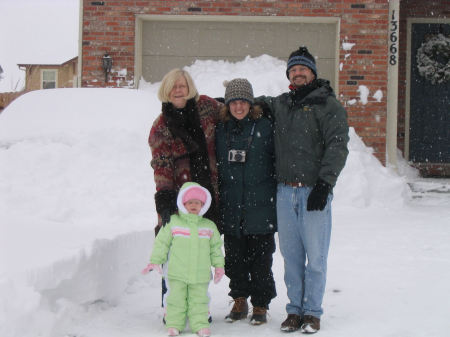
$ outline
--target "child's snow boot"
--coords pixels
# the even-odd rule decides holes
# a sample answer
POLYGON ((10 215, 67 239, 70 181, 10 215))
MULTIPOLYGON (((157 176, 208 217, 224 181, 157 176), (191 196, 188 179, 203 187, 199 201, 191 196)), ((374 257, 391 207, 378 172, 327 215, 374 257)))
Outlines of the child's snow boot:
POLYGON ((247 299, 244 297, 240 297, 235 299, 234 298, 234 303, 233 307, 231 311, 225 318, 226 322, 230 322, 231 323, 235 321, 247 318, 248 312, 248 308, 247 299))

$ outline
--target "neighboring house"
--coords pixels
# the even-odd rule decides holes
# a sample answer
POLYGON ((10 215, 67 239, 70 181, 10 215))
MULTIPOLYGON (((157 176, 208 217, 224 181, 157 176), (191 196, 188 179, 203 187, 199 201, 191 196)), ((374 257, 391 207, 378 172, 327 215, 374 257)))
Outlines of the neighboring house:
POLYGON ((18 64, 19 68, 25 71, 25 91, 29 91, 43 89, 60 88, 77 87, 78 85, 77 81, 78 65, 78 57, 75 57, 61 64, 35 64, 31 63, 27 64, 18 64))
MULTIPOLYGON (((271 0, 151 1, 101 1, 81 0, 80 23, 79 80, 81 87, 94 87, 105 86, 124 87, 136 86, 141 77, 150 82, 160 81, 164 73, 174 67, 183 67, 198 59, 238 61, 249 55, 253 57, 267 54, 286 60, 290 52, 302 45, 307 45, 312 54, 317 56, 319 76, 330 79, 339 100, 346 106, 349 122, 366 144, 374 149, 374 155, 384 164, 397 167, 397 148, 401 149, 405 157, 425 175, 450 175, 450 128, 449 105, 450 80, 435 81, 426 76, 435 71, 427 65, 418 68, 417 54, 421 45, 427 47, 426 57, 441 70, 449 65, 449 48, 446 44, 450 35, 450 0, 425 1, 421 0, 319 0, 315 1, 271 0), (102 65, 102 58, 107 53, 112 58, 112 69, 106 78, 102 65), (440 37, 440 54, 428 42, 440 37)), ((419 58, 424 56, 423 47, 419 58)))

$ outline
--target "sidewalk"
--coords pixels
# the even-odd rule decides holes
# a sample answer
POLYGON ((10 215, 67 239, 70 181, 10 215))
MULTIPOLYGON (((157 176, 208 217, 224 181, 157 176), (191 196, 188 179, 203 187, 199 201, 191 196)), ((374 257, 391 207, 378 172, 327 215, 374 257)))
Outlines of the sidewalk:
POLYGON ((429 202, 443 204, 450 204, 450 178, 417 178, 407 183, 411 189, 412 193, 413 201, 429 202))

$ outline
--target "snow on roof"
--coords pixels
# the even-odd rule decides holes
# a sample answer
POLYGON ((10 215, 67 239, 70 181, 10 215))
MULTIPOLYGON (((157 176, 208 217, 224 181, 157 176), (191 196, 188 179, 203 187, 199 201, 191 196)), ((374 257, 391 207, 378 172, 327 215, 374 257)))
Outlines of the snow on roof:
MULTIPOLYGON (((62 57, 56 58, 53 59, 53 61, 49 60, 47 60, 44 62, 37 62, 37 60, 31 60, 34 62, 24 62, 16 64, 19 66, 38 65, 55 65, 59 66, 72 61, 78 58, 78 56, 74 56, 76 57, 71 57, 70 59, 64 58, 66 59, 62 60, 62 57)), ((40 61, 44 61, 43 59, 40 61)))

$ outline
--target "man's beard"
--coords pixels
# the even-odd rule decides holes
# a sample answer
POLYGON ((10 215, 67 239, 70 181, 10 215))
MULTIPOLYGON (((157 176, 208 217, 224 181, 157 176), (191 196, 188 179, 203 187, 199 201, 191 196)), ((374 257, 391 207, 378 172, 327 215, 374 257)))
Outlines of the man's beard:
POLYGON ((306 85, 308 84, 306 76, 302 75, 299 75, 293 78, 293 84, 298 87, 301 86, 306 85), (305 81, 301 84, 297 85, 296 82, 296 81, 299 77, 300 78, 304 80, 305 81))

